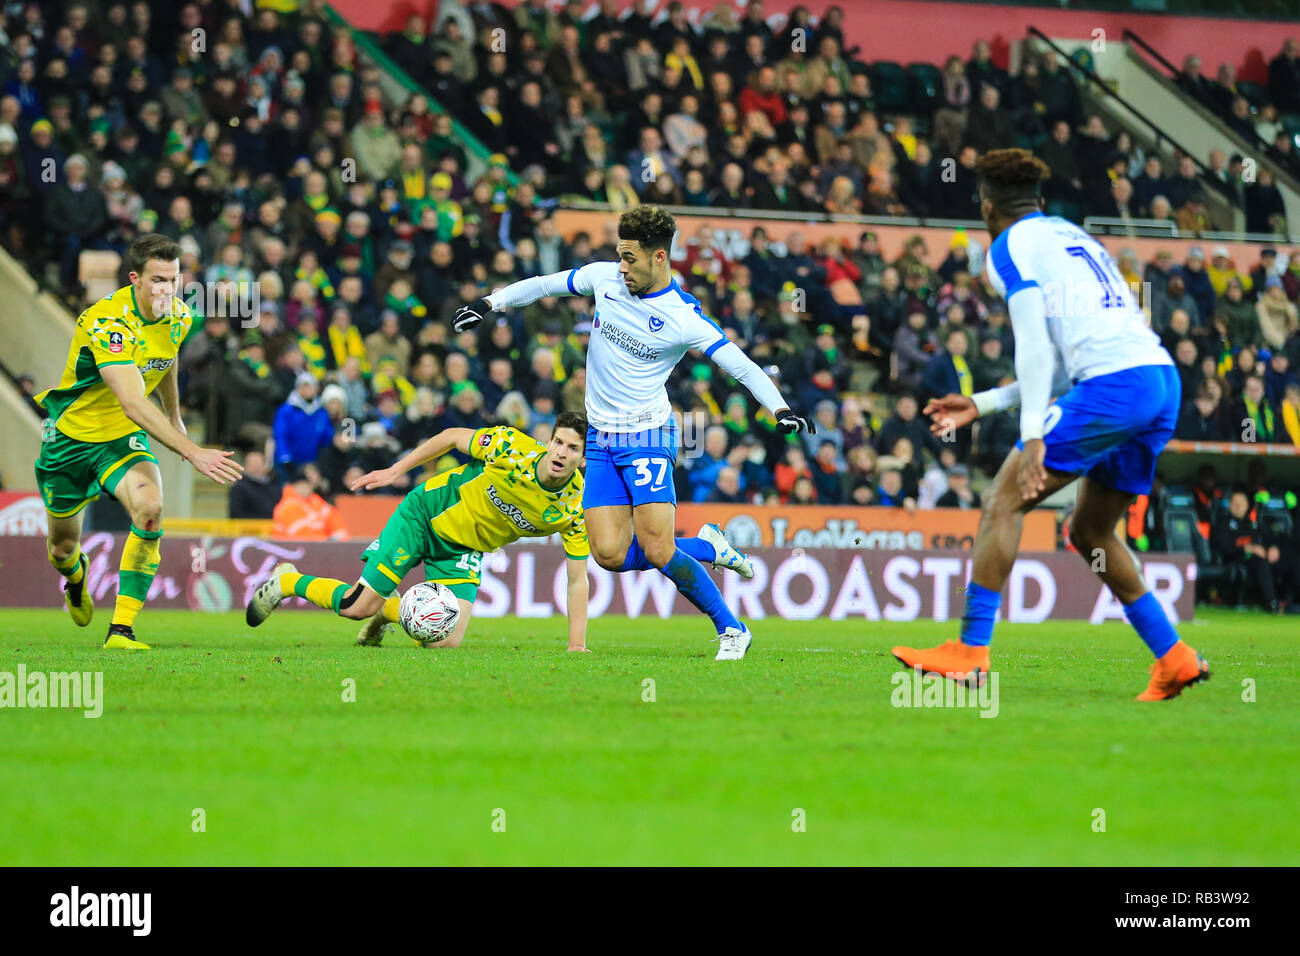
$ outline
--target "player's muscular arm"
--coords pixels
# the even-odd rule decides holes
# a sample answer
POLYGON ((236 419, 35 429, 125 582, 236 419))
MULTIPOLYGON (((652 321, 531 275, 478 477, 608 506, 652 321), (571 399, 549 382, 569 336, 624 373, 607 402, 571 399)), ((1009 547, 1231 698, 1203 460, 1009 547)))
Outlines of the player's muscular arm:
POLYGON ((221 484, 238 480, 243 469, 241 465, 231 459, 233 452, 200 447, 172 425, 165 414, 150 401, 145 391, 143 379, 137 367, 131 364, 104 365, 100 369, 101 377, 117 399, 127 417, 154 438, 177 453, 202 474, 221 484))
POLYGON ((187 430, 182 420, 178 386, 178 372, 177 363, 173 362, 171 367, 158 387, 157 392, 164 410, 174 428, 183 435, 187 435, 187 430))
POLYGON ((370 472, 355 480, 350 487, 352 491, 371 490, 391 485, 400 476, 429 461, 437 459, 454 448, 467 455, 474 434, 473 430, 464 428, 450 428, 431 436, 389 468, 370 472))
POLYGON ((569 643, 568 650, 572 652, 584 652, 588 650, 586 646, 586 633, 588 609, 589 586, 586 559, 566 558, 566 567, 568 586, 568 599, 569 643))

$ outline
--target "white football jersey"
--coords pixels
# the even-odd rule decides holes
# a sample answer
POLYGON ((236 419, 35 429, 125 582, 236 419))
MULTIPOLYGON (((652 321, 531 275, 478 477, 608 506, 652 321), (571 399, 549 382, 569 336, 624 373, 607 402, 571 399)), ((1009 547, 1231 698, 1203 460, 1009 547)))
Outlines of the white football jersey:
POLYGON ((663 291, 645 296, 632 296, 620 275, 618 261, 596 262, 568 272, 566 280, 570 294, 593 296, 594 318, 587 359, 586 412, 590 425, 603 431, 628 433, 656 428, 668 421, 672 411, 665 385, 672 371, 687 351, 696 348, 709 357, 728 341, 721 328, 704 314, 698 300, 682 290, 675 279, 663 291))
POLYGON ((1048 334, 1057 353, 1056 360, 1071 380, 1078 381, 1134 367, 1172 364, 1171 358, 1149 326, 1134 295, 1106 249, 1083 229, 1062 218, 1037 212, 1017 220, 994 240, 989 256, 988 278, 996 291, 1008 300, 1022 288, 1037 286, 1043 291, 1048 334))

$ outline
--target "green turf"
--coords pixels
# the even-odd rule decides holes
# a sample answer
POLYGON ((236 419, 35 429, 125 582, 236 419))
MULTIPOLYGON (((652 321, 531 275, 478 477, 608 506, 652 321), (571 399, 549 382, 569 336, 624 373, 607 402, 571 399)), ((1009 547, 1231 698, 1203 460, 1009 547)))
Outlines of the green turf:
POLYGON ((989 720, 972 710, 891 707, 892 643, 927 643, 952 635, 954 625, 758 621, 754 649, 743 663, 715 664, 702 621, 606 618, 591 622, 592 655, 565 654, 563 620, 484 620, 459 651, 421 650, 399 634, 377 650, 352 645, 353 626, 322 613, 282 612, 253 632, 241 618, 146 610, 139 623, 152 652, 102 652, 95 647, 102 621, 81 632, 57 612, 0 611, 0 671, 103 670, 106 705, 98 721, 67 710, 0 710, 0 864, 1295 864, 1300 837, 1294 809, 1300 802, 1300 624, 1295 619, 1211 613, 1181 630, 1211 660, 1215 678, 1168 704, 1134 703, 1146 679, 1147 652, 1124 625, 1001 625, 996 643, 1001 713, 989 720), (355 679, 356 703, 342 702, 344 678, 355 679), (1106 832, 1093 832, 1094 808, 1106 811, 1106 832), (1242 702, 1245 678, 1255 680, 1257 701, 1242 702), (796 807, 806 813, 806 833, 791 829, 796 807), (191 827, 196 807, 206 812, 205 833, 191 827), (642 702, 645 679, 655 681, 655 703, 642 702), (505 810, 505 832, 492 829, 496 809, 505 810))

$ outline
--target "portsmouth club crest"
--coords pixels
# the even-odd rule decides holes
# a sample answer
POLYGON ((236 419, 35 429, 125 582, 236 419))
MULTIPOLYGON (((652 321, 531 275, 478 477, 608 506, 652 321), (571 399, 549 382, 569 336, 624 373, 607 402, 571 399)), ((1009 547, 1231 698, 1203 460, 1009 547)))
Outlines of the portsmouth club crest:
POLYGON ((664 320, 656 315, 651 315, 649 319, 649 327, 652 332, 658 332, 662 330, 664 326, 664 320))

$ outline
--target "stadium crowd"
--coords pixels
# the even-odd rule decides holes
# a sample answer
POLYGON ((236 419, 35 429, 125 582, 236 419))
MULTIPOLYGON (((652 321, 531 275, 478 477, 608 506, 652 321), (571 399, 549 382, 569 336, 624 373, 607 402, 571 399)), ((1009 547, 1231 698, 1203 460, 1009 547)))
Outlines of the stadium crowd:
MULTIPOLYGON (((200 316, 180 355, 184 402, 211 442, 242 447, 254 463, 230 505, 232 516, 267 516, 285 482, 324 502, 364 470, 384 465, 438 428, 505 422, 543 436, 559 411, 582 409, 590 315, 584 299, 545 299, 457 337, 446 321, 459 305, 518 278, 613 258, 615 214, 600 234, 561 235, 554 210, 587 199, 621 210, 642 202, 701 207, 979 219, 973 161, 988 148, 1033 147, 1050 165, 1049 212, 1175 219, 1190 235, 1211 228, 1204 202, 1207 183, 1188 156, 1174 156, 1172 169, 1084 110, 1070 70, 1053 54, 1030 58, 1015 77, 993 65, 987 41, 936 69, 930 101, 904 101, 843 43, 843 9, 830 5, 815 23, 802 6, 775 32, 754 0, 740 13, 724 2, 695 27, 677 2, 659 22, 607 0, 587 20, 577 0, 556 13, 537 0, 514 7, 444 2, 435 25, 413 15, 402 32, 381 39, 388 58, 434 96, 386 101, 380 70, 314 1, 247 6, 234 1, 154 4, 4 3, 0 34, 0 236, 35 271, 56 264, 64 288, 76 291, 82 249, 124 249, 135 235, 158 231, 181 242, 183 271, 209 288, 257 289, 255 316, 218 308, 200 316), (484 174, 475 179, 453 118, 491 151, 484 174)), ((673 259, 685 287, 819 424, 815 436, 785 439, 751 397, 701 356, 687 357, 669 385, 688 440, 677 471, 681 500, 978 507, 970 470, 993 471, 1018 437, 1014 412, 990 417, 973 433, 934 438, 919 413, 928 396, 988 388, 1014 375, 1008 316, 982 277, 984 248, 959 228, 938 251, 917 236, 889 262, 869 227, 849 243, 747 229, 743 238, 702 230, 679 241, 673 259)), ((1148 284, 1152 323, 1178 364, 1188 399, 1178 437, 1235 441, 1246 419, 1257 441, 1300 443, 1299 249, 1234 264, 1222 248, 1194 249, 1179 263, 1169 251, 1144 264, 1129 249, 1118 260, 1126 280, 1148 284)), ((1277 188, 1211 156, 1256 225, 1280 226, 1277 188)))

